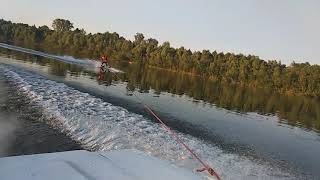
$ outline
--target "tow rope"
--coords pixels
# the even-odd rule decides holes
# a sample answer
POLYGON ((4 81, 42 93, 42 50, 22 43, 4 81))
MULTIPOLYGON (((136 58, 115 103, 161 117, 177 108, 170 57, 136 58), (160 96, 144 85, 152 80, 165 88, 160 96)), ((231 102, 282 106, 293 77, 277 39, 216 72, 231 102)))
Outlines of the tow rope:
MULTIPOLYGON (((198 172, 202 172, 207 171, 208 174, 217 178, 217 180, 221 180, 220 176, 207 164, 186 144, 181 140, 175 132, 176 131, 171 130, 161 119, 147 104, 132 91, 131 90, 132 93, 139 102, 143 105, 144 109, 154 117, 161 125, 171 136, 177 142, 182 146, 191 154, 193 158, 199 162, 203 167, 199 169, 195 170, 198 172)), ((100 68, 99 75, 99 79, 100 81, 103 74, 101 73, 104 73, 103 70, 107 70, 107 68, 101 67, 106 65, 102 64, 100 68)), ((115 73, 116 72, 108 71, 115 75, 118 79, 122 79, 115 73)))

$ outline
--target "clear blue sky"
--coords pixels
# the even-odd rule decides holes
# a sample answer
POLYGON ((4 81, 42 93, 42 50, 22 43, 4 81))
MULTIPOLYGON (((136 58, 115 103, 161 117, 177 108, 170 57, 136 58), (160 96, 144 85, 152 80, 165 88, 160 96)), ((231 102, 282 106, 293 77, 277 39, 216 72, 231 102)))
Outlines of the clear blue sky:
POLYGON ((276 59, 288 64, 294 60, 298 62, 308 61, 312 64, 320 64, 320 0, 223 0, 219 1, 213 0, 119 0, 112 1, 106 0, 21 0, 17 1, 11 0, 0 0, 0 17, 15 22, 22 22, 30 24, 41 25, 45 24, 49 26, 54 18, 65 18, 71 20, 76 27, 84 28, 88 32, 103 32, 107 31, 116 32, 129 39, 133 39, 134 33, 139 32, 144 33, 146 37, 152 37, 157 39, 161 42, 168 41, 175 47, 183 46, 195 50, 205 49, 229 52, 257 55, 264 59, 276 59))

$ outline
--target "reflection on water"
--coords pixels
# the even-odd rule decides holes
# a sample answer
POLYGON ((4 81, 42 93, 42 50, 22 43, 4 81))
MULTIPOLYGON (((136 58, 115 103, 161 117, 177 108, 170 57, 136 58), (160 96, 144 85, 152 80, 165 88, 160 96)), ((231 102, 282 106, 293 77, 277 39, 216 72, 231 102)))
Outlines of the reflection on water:
POLYGON ((79 66, 26 54, 0 49, 1 56, 13 57, 13 59, 7 59, 0 62, 6 63, 32 72, 38 72, 49 79, 66 84, 68 86, 101 99, 114 105, 123 107, 131 112, 144 115, 139 103, 130 95, 130 91, 123 92, 127 90, 134 90, 148 104, 161 116, 172 129, 192 136, 212 145, 220 147, 225 152, 255 159, 263 159, 263 162, 271 162, 285 168, 293 166, 301 172, 316 177, 320 177, 318 169, 320 165, 320 158, 317 154, 320 147, 319 135, 320 127, 320 99, 316 98, 280 95, 264 89, 252 89, 226 84, 219 84, 207 79, 196 76, 148 67, 138 64, 129 64, 119 61, 111 62, 113 66, 125 72, 117 74, 105 73, 103 81, 97 81, 98 77, 97 73, 79 66), (128 97, 122 94, 127 93, 128 97), (288 167, 285 163, 289 163, 288 167))
MULTIPOLYGON (((126 82, 127 90, 137 90, 143 93, 149 93, 152 88, 154 94, 159 94, 162 92, 166 92, 177 95, 186 95, 194 99, 194 103, 203 103, 213 105, 217 107, 242 113, 255 112, 265 115, 276 115, 281 123, 289 124, 294 127, 300 127, 317 132, 320 132, 320 99, 316 98, 297 96, 289 96, 271 92, 266 89, 256 89, 240 87, 228 84, 220 84, 204 78, 187 74, 173 72, 161 69, 146 67, 139 64, 134 64, 130 65, 120 61, 111 63, 113 66, 126 72, 126 73, 115 76, 110 73, 105 73, 104 80, 98 83, 108 86, 119 81, 118 77, 121 77, 121 82, 126 82)), ((36 63, 43 66, 49 67, 49 73, 59 76, 66 76, 68 73, 73 76, 87 75, 96 80, 97 74, 86 70, 78 66, 57 61, 50 60, 46 58, 14 52, 9 50, 0 49, 2 56, 13 56, 24 61, 36 63)))
POLYGON ((320 131, 320 102, 319 98, 302 97, 294 96, 287 96, 269 92, 271 91, 260 89, 251 89, 225 84, 219 84, 207 79, 202 78, 185 74, 181 74, 152 68, 147 68, 143 70, 138 66, 133 67, 135 68, 129 68, 127 80, 129 89, 139 88, 143 92, 147 92, 150 88, 155 90, 156 93, 167 92, 179 95, 187 95, 197 100, 201 100, 204 102, 214 104, 215 106, 244 113, 249 112, 257 112, 261 114, 268 115, 270 114, 279 116, 279 121, 283 123, 288 123, 289 125, 303 127, 311 130, 320 131))

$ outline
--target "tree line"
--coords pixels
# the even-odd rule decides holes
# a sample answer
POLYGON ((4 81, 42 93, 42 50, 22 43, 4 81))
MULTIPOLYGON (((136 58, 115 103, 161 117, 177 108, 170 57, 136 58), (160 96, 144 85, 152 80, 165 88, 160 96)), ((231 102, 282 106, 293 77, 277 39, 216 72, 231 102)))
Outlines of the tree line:
POLYGON ((257 56, 220 52, 207 50, 197 51, 192 51, 183 47, 177 48, 172 48, 169 42, 165 42, 161 44, 155 39, 151 38, 146 39, 142 33, 137 33, 134 37, 133 41, 125 39, 115 32, 95 33, 86 33, 84 29, 74 28, 70 21, 62 19, 55 19, 52 24, 52 29, 46 26, 37 27, 21 23, 13 23, 0 18, 0 42, 2 42, 35 49, 43 50, 48 52, 66 54, 72 55, 78 57, 83 57, 97 59, 104 53, 113 60, 121 60, 139 62, 139 64, 183 72, 206 77, 218 82, 235 84, 252 87, 268 88, 281 93, 314 96, 320 97, 320 65, 310 65, 308 62, 304 63, 292 63, 288 67, 279 61, 273 60, 264 61, 257 56))
POLYGON ((184 95, 191 97, 194 101, 204 105, 214 104, 214 106, 230 110, 241 112, 256 112, 260 114, 276 115, 280 121, 284 121, 285 124, 307 128, 307 129, 320 131, 320 101, 316 98, 311 97, 289 96, 282 95, 278 93, 274 93, 268 89, 239 87, 238 85, 216 83, 205 78, 201 78, 181 73, 167 72, 161 70, 148 68, 145 69, 139 66, 135 66, 128 68, 127 73, 121 76, 125 76, 124 81, 128 82, 127 87, 128 89, 133 90, 138 87, 139 92, 148 92, 152 89, 154 93, 159 94, 162 92, 168 92, 179 96, 184 95))

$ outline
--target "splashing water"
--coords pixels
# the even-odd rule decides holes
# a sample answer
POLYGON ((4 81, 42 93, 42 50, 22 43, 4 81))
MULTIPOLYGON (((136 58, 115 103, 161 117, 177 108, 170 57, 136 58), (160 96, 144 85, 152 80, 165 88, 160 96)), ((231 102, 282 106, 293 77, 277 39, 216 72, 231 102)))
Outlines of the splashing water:
MULTIPOLYGON (((95 60, 85 59, 78 59, 71 56, 60 56, 46 53, 30 49, 6 44, 4 43, 0 43, 0 47, 4 48, 21 52, 25 53, 39 56, 43 57, 57 60, 63 62, 67 63, 72 64, 78 65, 84 67, 86 70, 96 72, 96 73, 99 72, 99 68, 101 64, 101 63, 95 60)), ((110 71, 116 73, 124 73, 124 72, 118 69, 114 68, 109 68, 110 71)))

